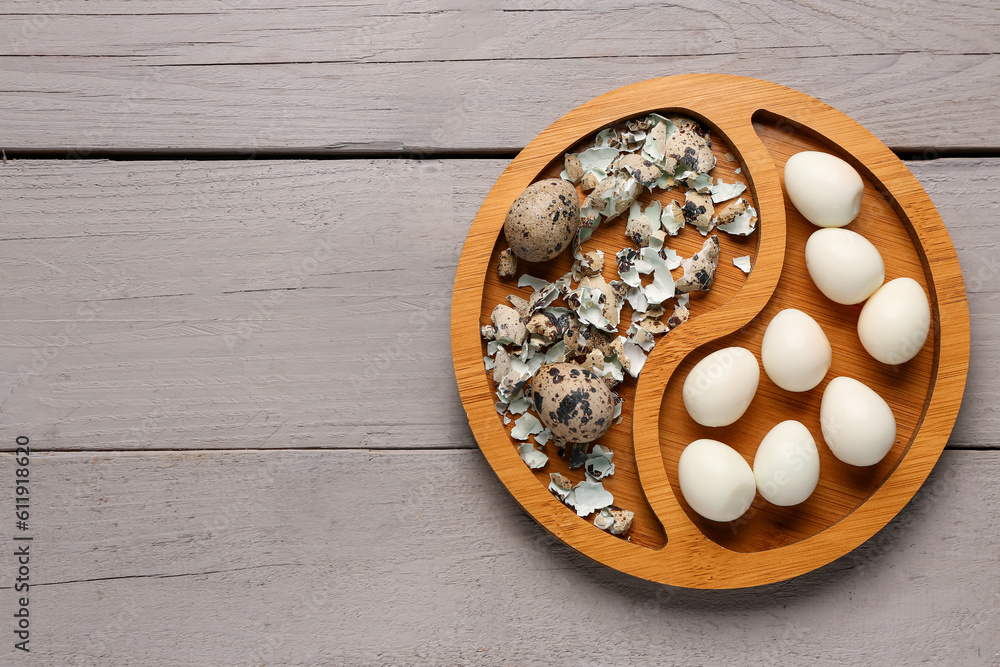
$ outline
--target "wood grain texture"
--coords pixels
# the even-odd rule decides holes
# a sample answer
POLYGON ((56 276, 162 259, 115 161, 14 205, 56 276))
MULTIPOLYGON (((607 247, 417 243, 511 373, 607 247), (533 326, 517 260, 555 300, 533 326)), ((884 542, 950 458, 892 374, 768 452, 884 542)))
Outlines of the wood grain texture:
POLYGON ((70 4, 45 0, 17 0, 0 8, 0 110, 5 120, 2 142, 6 148, 53 149, 82 153, 95 149, 175 147, 253 151, 270 147, 327 150, 419 150, 423 148, 512 148, 524 146, 542 127, 578 104, 626 83, 686 72, 721 72, 763 78, 799 89, 843 110, 893 147, 958 147, 997 146, 991 122, 1000 112, 993 85, 1000 70, 1000 9, 989 0, 967 0, 942 6, 932 0, 791 3, 774 0, 683 0, 665 6, 655 2, 467 3, 451 0, 369 3, 239 0, 220 3, 104 0, 70 4), (948 122, 934 122, 946 107, 948 122))
MULTIPOLYGON (((784 583, 746 591, 691 591, 645 582, 598 565, 560 544, 517 508, 478 452, 290 452, 62 453, 35 456, 31 467, 35 490, 31 660, 5 664, 115 667, 119 665, 452 665, 456 664, 585 665, 686 664, 806 665, 895 664, 997 665, 1000 660, 1000 581, 995 575, 995 555, 1000 548, 1000 523, 993 509, 1000 501, 1000 459, 992 452, 946 452, 928 483, 896 520, 855 552, 815 572, 784 583)), ((0 572, 0 609, 13 609, 10 568, 0 572)), ((11 521, 0 522, 1 539, 10 544, 11 521)), ((4 454, 0 468, 8 478, 14 463, 4 454)))
MULTIPOLYGON (((5 213, 0 261, 4 285, 0 297, 0 412, 6 425, 29 435, 44 449, 291 447, 473 447, 455 387, 449 349, 448 308, 459 252, 475 211, 507 163, 502 161, 171 162, 94 162, 12 161, 0 166, 0 204, 5 213), (402 215, 395 202, 367 194, 393 182, 406 206, 402 215), (375 251, 377 238, 387 240, 392 252, 372 269, 365 253, 375 251), (394 406, 391 415, 378 411, 387 399, 394 406), (372 303, 386 309, 381 316, 370 314, 372 303)), ((909 164, 938 207, 956 245, 968 289, 973 330, 972 359, 964 405, 949 446, 1000 448, 994 405, 1000 398, 993 373, 1000 351, 994 332, 1000 324, 1000 230, 988 222, 1000 214, 1000 160, 940 160, 909 164)))
MULTIPOLYGON (((965 388, 970 342, 968 306, 957 256, 940 216, 912 174, 881 142, 844 114, 798 91, 743 77, 695 74, 656 79, 616 89, 569 112, 532 140, 504 172, 478 212, 459 262, 452 308, 452 347, 460 394, 477 441, 494 470, 522 507, 555 535, 591 558, 627 573, 668 584, 697 588, 734 588, 768 584, 815 569, 859 546, 893 517, 923 483, 949 438, 965 388), (729 142, 712 148, 720 163, 729 149, 739 158, 760 216, 753 269, 734 297, 706 311, 692 302, 692 319, 663 338, 649 354, 631 400, 626 393, 623 415, 633 434, 631 449, 620 438, 600 441, 635 461, 638 476, 612 480, 608 490, 630 510, 641 496, 633 529, 638 538, 627 542, 597 529, 549 493, 546 471, 529 471, 494 408, 496 387, 483 376, 484 344, 478 332, 498 301, 486 286, 503 287, 492 260, 508 209, 529 183, 553 175, 565 151, 613 122, 662 110, 675 110, 704 121, 729 142), (895 415, 897 446, 881 465, 859 471, 822 454, 816 498, 786 512, 758 506, 727 524, 702 521, 684 504, 676 477, 679 453, 696 438, 719 438, 751 462, 760 440, 779 420, 801 419, 821 443, 818 406, 823 387, 792 398, 765 378, 747 415, 730 429, 704 429, 686 418, 679 394, 694 351, 700 356, 730 344, 759 351, 765 323, 781 309, 797 307, 816 317, 831 340, 836 361, 829 373, 858 378, 885 398, 895 415), (825 150, 843 155, 861 172, 867 193, 858 219, 850 226, 873 242, 885 259, 887 277, 913 276, 929 297, 933 334, 918 356, 899 368, 874 363, 861 349, 853 324, 860 308, 834 310, 807 277, 802 252, 812 227, 785 198, 780 175, 787 156, 802 150, 825 150), (645 516, 646 502, 668 536, 666 545, 645 516)), ((599 227, 594 236, 622 235, 613 222, 599 227)), ((618 334, 624 333, 632 313, 626 308, 618 334)), ((605 279, 615 278, 614 267, 607 267, 605 279)))

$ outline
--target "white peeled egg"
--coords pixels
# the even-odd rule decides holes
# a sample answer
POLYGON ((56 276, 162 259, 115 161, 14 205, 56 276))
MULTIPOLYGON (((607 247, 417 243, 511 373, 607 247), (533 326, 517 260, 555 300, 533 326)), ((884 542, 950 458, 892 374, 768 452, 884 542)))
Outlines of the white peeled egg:
POLYGON ((853 221, 858 215, 864 189, 864 184, 859 174, 850 164, 831 154, 813 151, 805 151, 794 154, 785 164, 784 177, 786 192, 797 210, 813 224, 822 227, 841 227, 853 221))
POLYGON ((732 521, 743 515, 753 502, 757 490, 753 470, 740 454, 724 443, 709 439, 700 439, 689 444, 680 455, 678 466, 678 477, 682 495, 691 508, 700 515, 712 521, 732 521))
POLYGON ((927 340, 930 324, 930 311, 928 299, 922 287, 913 278, 896 278, 885 284, 868 299, 860 314, 858 321, 858 334, 864 348, 873 357, 884 364, 896 365, 908 361, 917 355, 927 340))
POLYGON ((832 349, 828 339, 820 326, 811 316, 797 309, 785 309, 773 317, 766 328, 762 341, 761 358, 765 372, 774 383, 786 391, 799 392, 811 390, 819 384, 830 368, 832 361, 832 349))
POLYGON ((805 255, 807 269, 813 281, 822 293, 835 302, 846 305, 857 304, 870 297, 882 284, 885 278, 884 263, 880 253, 867 239, 853 231, 844 229, 822 229, 813 233, 806 242, 805 255))
POLYGON ((685 380, 682 392, 684 404, 690 416, 699 424, 712 427, 727 426, 738 420, 750 405, 758 387, 760 374, 759 366, 753 353, 743 347, 728 347, 709 354, 692 368, 685 380))
POLYGON ((823 437, 833 454, 840 460, 853 466, 870 466, 880 462, 894 445, 896 434, 896 422, 891 409, 882 397, 860 381, 846 377, 837 377, 830 381, 824 391, 821 402, 820 415, 823 437))
POLYGON ((800 421, 788 420, 778 424, 767 433, 758 448, 754 459, 753 468, 757 489, 766 500, 775 505, 782 506, 796 505, 806 500, 816 488, 820 469, 818 449, 810 432, 800 421))

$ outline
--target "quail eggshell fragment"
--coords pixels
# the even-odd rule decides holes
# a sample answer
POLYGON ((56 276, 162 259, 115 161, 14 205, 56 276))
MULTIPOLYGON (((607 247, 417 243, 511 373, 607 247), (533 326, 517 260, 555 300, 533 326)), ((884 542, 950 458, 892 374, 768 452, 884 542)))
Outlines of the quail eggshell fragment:
POLYGON ((611 391, 598 375, 573 363, 542 364, 532 382, 534 407, 542 422, 558 438, 570 443, 586 443, 598 439, 607 431, 612 422, 614 410, 614 399, 611 391))
POLYGON ((756 482, 753 470, 740 454, 724 443, 709 439, 700 439, 689 444, 680 455, 678 466, 678 478, 682 494, 686 502, 696 513, 712 521, 732 521, 743 515, 753 502, 756 491, 756 482))
POLYGON ((927 340, 930 324, 930 311, 928 299, 919 283, 910 278, 898 278, 885 284, 868 299, 860 314, 858 322, 858 334, 864 348, 873 357, 883 363, 893 365, 905 363, 917 355, 927 340))
POLYGON ((865 186, 858 172, 849 164, 840 158, 827 153, 812 151, 803 151, 792 156, 786 163, 784 171, 785 189, 794 206, 807 220, 819 227, 843 227, 855 219, 859 212, 865 186))
POLYGON ((896 436, 896 422, 891 409, 882 397, 860 381, 847 377, 837 377, 830 381, 823 393, 820 410, 820 419, 824 440, 834 455, 845 463, 856 466, 871 466, 881 461, 893 446, 896 436))
POLYGON ((501 343, 511 343, 521 346, 527 333, 527 329, 518 311, 511 307, 500 304, 494 308, 491 314, 491 318, 495 331, 495 339, 501 343))
POLYGON ((832 361, 832 347, 821 327, 811 316, 797 309, 785 309, 773 317, 766 329, 762 340, 761 359, 766 374, 776 385, 788 391, 797 392, 809 391, 819 384, 830 368, 832 361))
POLYGON ((847 305, 860 303, 872 295, 882 284, 885 278, 884 262, 877 248, 861 235, 846 229, 831 228, 819 230, 813 233, 806 242, 805 255, 807 269, 813 281, 822 293, 836 303, 847 305))
POLYGON ((760 370, 753 352, 741 347, 728 347, 709 354, 694 366, 685 379, 682 391, 683 402, 690 416, 698 423, 704 426, 715 427, 727 426, 737 421, 745 412, 754 398, 759 382, 760 370))
POLYGON ((820 465, 817 446, 809 430, 800 421, 788 420, 778 424, 767 433, 758 448, 754 459, 753 468, 757 489, 768 502, 780 506, 790 506, 802 503, 812 494, 818 484, 820 465))
POLYGON ((514 253, 520 258, 530 262, 546 261, 555 257, 568 247, 581 226, 579 197, 572 183, 562 179, 546 179, 529 185, 513 203, 505 219, 504 229, 507 240, 514 253))

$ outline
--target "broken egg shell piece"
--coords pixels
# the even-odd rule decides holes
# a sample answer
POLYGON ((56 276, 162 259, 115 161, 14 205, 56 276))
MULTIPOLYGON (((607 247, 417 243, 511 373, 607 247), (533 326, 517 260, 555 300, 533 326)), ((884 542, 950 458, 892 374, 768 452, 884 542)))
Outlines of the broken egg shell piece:
POLYGON ((573 363, 544 364, 537 372, 533 381, 533 397, 535 409, 544 425, 551 430, 554 436, 570 443, 586 443, 601 438, 611 425, 614 409, 614 401, 611 391, 598 375, 573 363))
POLYGON ((507 299, 522 318, 527 318, 529 314, 529 308, 528 301, 517 295, 511 294, 513 295, 508 295, 507 299))
POLYGON ((499 385, 507 374, 510 372, 510 356, 505 348, 499 347, 494 358, 493 377, 494 382, 499 385))
POLYGON ((579 231, 581 223, 579 198, 576 190, 570 182, 560 179, 546 179, 529 185, 513 203, 505 219, 504 228, 506 239, 514 253, 520 258, 530 262, 547 261, 557 256, 570 245, 573 237, 579 231))
POLYGON ((521 346, 528 331, 518 311, 511 307, 500 304, 492 310, 491 319, 496 330, 495 339, 501 343, 511 343, 521 346))
POLYGON ((641 185, 651 190, 655 187, 657 181, 660 177, 662 173, 660 168, 648 160, 637 154, 631 153, 619 156, 612 165, 612 168, 623 169, 636 179, 641 185))
POLYGON ((517 266, 517 257, 509 247, 499 253, 497 269, 499 277, 504 278, 511 278, 516 274, 517 266))
POLYGON ((489 341, 495 340, 496 334, 496 329, 491 325, 482 325, 480 329, 481 336, 484 340, 489 341))
POLYGON ((604 265, 604 252, 599 250, 595 250, 582 254, 574 263, 572 269, 573 279, 578 281, 587 276, 596 276, 602 273, 604 265))
POLYGON ((584 174, 584 168, 578 156, 574 154, 567 153, 564 158, 564 170, 560 177, 575 184, 579 183, 584 174))
POLYGON ((578 325, 578 320, 571 310, 564 308, 548 308, 532 314, 526 325, 528 332, 542 340, 545 345, 558 341, 562 341, 566 333, 569 329, 578 325))
POLYGON ((587 287, 593 290, 599 291, 605 298, 602 308, 605 318, 610 322, 613 327, 617 328, 620 320, 619 315, 620 311, 618 298, 616 292, 604 279, 602 275, 583 277, 579 282, 579 287, 587 287))
POLYGON ((519 446, 518 452, 521 459, 527 464, 530 469, 539 469, 544 467, 548 461, 548 456, 538 450, 530 443, 525 443, 519 446))
POLYGON ((690 171, 700 173, 707 173, 715 166, 716 162, 707 133, 697 122, 685 117, 674 116, 669 118, 675 127, 675 131, 666 138, 665 147, 663 151, 666 171, 675 174, 679 172, 690 171))
POLYGON ((713 284, 718 265, 720 248, 717 235, 711 235, 704 243, 700 251, 682 262, 684 273, 682 277, 675 281, 675 290, 680 293, 687 293, 697 291, 708 291, 713 284))
POLYGON ((550 473, 550 483, 548 487, 549 491, 558 497, 560 501, 564 501, 573 489, 573 484, 571 480, 559 473, 550 473))
POLYGON ((672 200, 669 206, 663 208, 660 221, 663 228, 669 236, 676 236, 684 226, 686 219, 683 208, 677 204, 677 202, 672 200))
POLYGON ((713 225, 714 206, 710 195, 703 194, 689 188, 685 194, 686 204, 682 207, 686 223, 691 224, 696 227, 703 236, 707 235, 712 229, 713 225))
POLYGON ((600 529, 617 536, 624 536, 630 529, 634 519, 634 512, 620 508, 614 505, 610 505, 600 510, 595 517, 594 521, 594 525, 600 529))
POLYGON ((596 188, 600 181, 601 180, 599 176, 593 172, 588 172, 581 178, 580 185, 581 189, 585 192, 589 192, 596 188))
POLYGON ((601 482, 593 482, 585 480, 575 486, 570 494, 566 497, 564 502, 575 509, 578 516, 585 517, 599 510, 609 506, 614 502, 612 494, 606 490, 601 482))
POLYGON ((749 274, 752 268, 751 263, 751 259, 749 255, 744 255, 746 256, 734 257, 732 261, 734 265, 746 274, 749 274))

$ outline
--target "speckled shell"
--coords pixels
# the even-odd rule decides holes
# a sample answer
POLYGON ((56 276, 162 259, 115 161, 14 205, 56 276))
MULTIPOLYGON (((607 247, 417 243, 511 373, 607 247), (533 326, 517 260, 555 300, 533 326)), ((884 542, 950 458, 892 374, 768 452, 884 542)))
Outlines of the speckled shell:
POLYGON ((586 443, 598 439, 607 431, 613 421, 614 401, 611 391, 598 375, 573 363, 554 363, 542 365, 532 381, 534 408, 543 424, 550 429, 554 436, 569 443, 586 443))
POLYGON ((581 226, 579 196, 571 182, 560 179, 548 179, 534 183, 526 188, 514 202, 505 218, 504 229, 507 240, 514 253, 520 258, 530 262, 538 262, 552 259, 568 247, 581 226))

